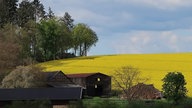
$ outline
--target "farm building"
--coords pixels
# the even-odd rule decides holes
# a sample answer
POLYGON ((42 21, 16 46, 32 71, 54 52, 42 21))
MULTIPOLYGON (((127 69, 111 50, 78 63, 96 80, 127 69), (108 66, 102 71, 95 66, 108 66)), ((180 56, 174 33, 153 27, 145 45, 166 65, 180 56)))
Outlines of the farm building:
POLYGON ((109 94, 111 91, 111 77, 107 75, 100 73, 82 73, 80 74, 67 74, 67 77, 71 79, 74 83, 81 86, 85 88, 85 90, 84 94, 90 96, 100 96, 109 95, 109 94))
POLYGON ((5 89, 0 89, 0 107, 1 107, 8 104, 12 103, 12 101, 26 101, 43 100, 50 100, 53 106, 65 106, 71 101, 80 100, 82 97, 82 88, 80 87, 63 87, 61 88, 23 88, 5 89))
MULTIPOLYGON (((130 99, 158 99, 162 98, 162 93, 157 89, 152 85, 154 84, 145 85, 147 84, 140 83, 130 88, 127 92, 130 99)), ((123 95, 122 98, 124 98, 127 96, 123 95)))
POLYGON ((75 84, 61 71, 55 71, 51 72, 43 72, 43 74, 45 78, 47 87, 37 88, 23 88, 5 89, 0 89, 0 107, 4 105, 9 104, 13 101, 27 101, 40 100, 45 99, 50 100, 53 106, 65 106, 71 101, 78 100, 82 98, 83 90, 83 88, 75 84))
POLYGON ((48 87, 62 87, 71 86, 75 86, 75 83, 72 82, 70 78, 69 78, 61 71, 54 71, 50 72, 43 72, 44 76, 45 74, 46 83, 48 87))

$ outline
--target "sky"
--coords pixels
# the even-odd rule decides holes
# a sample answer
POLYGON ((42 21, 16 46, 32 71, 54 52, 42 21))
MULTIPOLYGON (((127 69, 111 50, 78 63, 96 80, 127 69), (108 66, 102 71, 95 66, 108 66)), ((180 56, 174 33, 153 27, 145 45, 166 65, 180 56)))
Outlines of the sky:
POLYGON ((75 21, 75 24, 79 23, 83 23, 87 24, 90 28, 96 32, 99 40, 95 47, 92 47, 88 53, 88 55, 97 55, 120 54, 132 54, 155 53, 165 53, 188 52, 192 52, 192 0, 41 0, 41 1, 45 7, 46 11, 48 11, 48 7, 51 7, 56 16, 63 16, 65 12, 69 13, 75 21))

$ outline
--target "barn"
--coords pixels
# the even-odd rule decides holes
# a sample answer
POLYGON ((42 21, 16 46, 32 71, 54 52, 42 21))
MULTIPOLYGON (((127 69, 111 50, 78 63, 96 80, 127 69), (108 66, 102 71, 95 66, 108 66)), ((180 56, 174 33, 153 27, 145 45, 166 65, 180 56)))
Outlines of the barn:
POLYGON ((83 87, 85 89, 84 91, 84 95, 91 96, 106 96, 110 94, 111 90, 111 78, 110 76, 97 72, 99 73, 88 73, 72 74, 67 74, 65 75, 69 78, 76 84, 83 87))
POLYGON ((53 71, 49 72, 43 72, 43 73, 45 77, 47 86, 50 87, 62 87, 71 86, 75 86, 75 82, 74 84, 73 81, 69 78, 61 71, 53 71))

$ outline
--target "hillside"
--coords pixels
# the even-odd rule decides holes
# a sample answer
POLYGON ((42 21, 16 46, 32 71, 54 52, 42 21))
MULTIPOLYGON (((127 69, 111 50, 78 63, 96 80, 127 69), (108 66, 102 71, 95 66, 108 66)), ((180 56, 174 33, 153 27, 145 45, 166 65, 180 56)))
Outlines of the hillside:
POLYGON ((45 67, 46 72, 47 71, 62 70, 63 72, 67 74, 74 73, 81 73, 100 72, 109 75, 113 75, 114 70, 119 67, 124 66, 131 65, 138 68, 141 72, 143 77, 151 78, 150 79, 147 83, 155 84, 153 85, 160 90, 163 83, 161 80, 167 73, 168 72, 178 71, 183 73, 187 82, 188 96, 192 96, 192 53, 176 53, 174 54, 133 54, 115 55, 95 56, 83 57, 68 59, 51 61, 39 64, 40 66, 45 67))

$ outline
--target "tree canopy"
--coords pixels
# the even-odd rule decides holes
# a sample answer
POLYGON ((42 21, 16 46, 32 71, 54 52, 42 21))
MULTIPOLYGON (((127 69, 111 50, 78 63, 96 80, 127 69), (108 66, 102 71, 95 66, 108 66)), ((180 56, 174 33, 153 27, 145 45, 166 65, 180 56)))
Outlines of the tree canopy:
POLYGON ((94 45, 95 45, 98 40, 97 34, 88 26, 86 24, 80 23, 76 25, 73 30, 73 35, 74 45, 75 55, 78 50, 79 52, 79 56, 87 56, 87 53, 90 48, 94 45))
POLYGON ((185 81, 184 77, 181 72, 170 72, 161 80, 164 82, 162 86, 164 88, 162 88, 164 96, 169 100, 172 101, 177 104, 179 100, 181 100, 186 97, 187 90, 185 86, 186 85, 186 81, 185 81))
POLYGON ((66 51, 71 48, 72 40, 71 34, 69 30, 68 30, 66 25, 63 23, 53 18, 53 19, 46 20, 42 20, 38 25, 39 35, 38 33, 37 41, 38 47, 44 60, 44 61, 51 60, 59 59, 62 54, 66 51))

